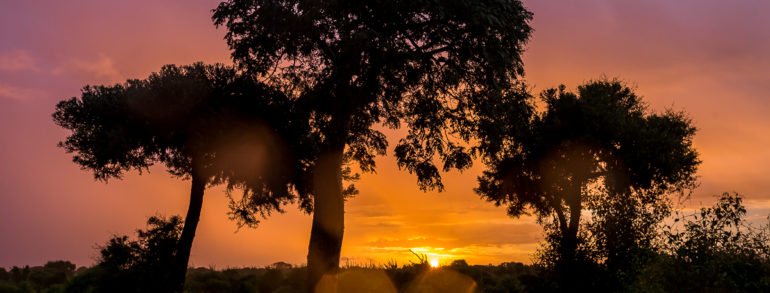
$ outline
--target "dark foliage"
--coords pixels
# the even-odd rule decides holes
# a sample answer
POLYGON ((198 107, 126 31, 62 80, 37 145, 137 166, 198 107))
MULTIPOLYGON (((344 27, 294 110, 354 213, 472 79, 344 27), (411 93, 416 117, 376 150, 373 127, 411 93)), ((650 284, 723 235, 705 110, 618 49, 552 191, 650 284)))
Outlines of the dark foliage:
MULTIPOLYGON (((621 288, 612 283, 618 272, 594 255, 602 255, 598 247, 587 242, 581 243, 579 255, 587 256, 577 263, 583 288, 592 292, 767 292, 770 288, 770 221, 760 228, 746 224, 742 196, 735 194, 724 194, 714 206, 678 218, 677 224, 655 234, 662 244, 647 253, 639 264, 637 275, 621 288)), ((10 271, 0 270, 0 292, 166 292, 157 281, 163 277, 163 268, 172 258, 168 255, 181 229, 179 218, 165 219, 154 217, 148 221, 148 230, 138 230, 138 240, 128 240, 126 236, 115 237, 101 248, 102 257, 99 264, 91 268, 74 270, 74 265, 64 261, 50 262, 44 267, 14 267, 10 271), (50 279, 34 277, 35 271, 47 273, 40 275, 55 276, 50 279)), ((380 268, 364 268, 352 267, 341 269, 340 288, 371 288, 385 280, 389 287, 398 292, 436 292, 439 288, 458 290, 465 286, 475 287, 474 292, 576 292, 577 287, 565 288, 560 285, 561 279, 552 265, 544 262, 532 265, 517 263, 504 263, 496 266, 468 265, 464 260, 458 260, 445 267, 433 269, 423 261, 400 267, 394 262, 380 268)), ((280 262, 266 267, 217 270, 204 268, 189 269, 184 292, 306 292, 307 267, 296 267, 280 262)), ((560 243, 546 238, 547 243, 560 243)), ((343 291, 341 292, 360 292, 365 290, 343 291)), ((583 235, 586 240, 592 235, 583 235)))
POLYGON ((55 123, 73 132, 60 146, 74 155, 73 161, 87 170, 92 170, 96 179, 120 178, 124 172, 132 170, 145 171, 156 162, 164 164, 172 175, 185 178, 201 173, 207 184, 226 184, 229 189, 240 188, 250 195, 245 198, 253 203, 254 213, 263 215, 280 208, 283 203, 294 198, 293 190, 306 190, 302 186, 303 158, 297 158, 314 153, 303 148, 307 130, 301 126, 308 122, 292 118, 291 103, 284 95, 229 67, 197 63, 185 66, 168 65, 147 78, 109 86, 84 87, 81 98, 72 98, 59 103, 53 116, 55 123))
POLYGON ((324 273, 333 273, 337 270, 344 228, 344 196, 356 192, 353 186, 342 188, 342 178, 349 178, 348 163, 356 163, 362 172, 375 171, 374 157, 385 153, 387 142, 384 135, 373 127, 380 124, 396 129, 404 121, 408 126, 408 135, 395 147, 399 166, 417 175, 419 189, 443 189, 439 169, 434 162, 434 156, 442 160, 444 170, 469 168, 474 149, 462 145, 478 132, 478 122, 495 116, 490 110, 514 87, 516 78, 523 73, 521 54, 531 32, 528 22, 532 15, 518 0, 387 1, 227 0, 214 9, 213 21, 227 29, 226 39, 231 49, 234 61, 243 69, 260 76, 267 82, 282 89, 285 94, 296 98, 298 106, 308 113, 313 131, 321 136, 319 161, 314 162, 314 213, 308 257, 311 277, 308 282, 315 284, 324 273))
POLYGON ((399 143, 398 158, 401 166, 417 174, 420 188, 443 188, 437 169, 431 161, 436 153, 443 158, 445 169, 456 167, 463 169, 470 163, 468 150, 447 142, 446 134, 456 134, 466 139, 475 128, 472 120, 479 115, 491 115, 486 108, 496 105, 501 93, 512 88, 514 80, 523 72, 521 54, 532 29, 527 25, 532 15, 517 0, 498 1, 287 1, 232 0, 220 4, 213 16, 216 25, 228 28, 226 39, 232 50, 232 58, 243 68, 265 77, 267 81, 282 86, 287 94, 300 98, 300 103, 312 112, 315 129, 324 134, 326 144, 339 136, 348 148, 346 158, 358 163, 362 171, 374 170, 373 156, 384 152, 387 142, 383 134, 370 128, 377 123, 397 128, 404 119, 409 125, 410 135, 399 143))
POLYGON ((304 287, 306 275, 306 268, 281 268, 268 267, 264 268, 228 269, 221 271, 211 269, 201 268, 191 269, 189 272, 188 280, 185 286, 185 292, 207 292, 303 292, 307 290, 304 287))
POLYGON ((226 184, 229 196, 235 188, 244 190, 242 198, 231 197, 231 217, 239 219, 246 219, 253 225, 273 211, 281 211, 281 206, 299 198, 301 208, 309 210, 307 164, 317 152, 307 146, 310 139, 307 120, 293 117, 292 104, 285 95, 230 67, 197 63, 186 66, 167 65, 144 80, 132 80, 111 86, 84 87, 81 98, 72 98, 58 103, 53 118, 56 123, 73 133, 58 145, 74 155, 72 161, 93 172, 96 179, 120 178, 123 173, 132 170, 144 171, 156 163, 164 163, 171 174, 191 180, 190 203, 183 230, 177 245, 175 275, 170 280, 177 283, 177 291, 181 290, 192 244, 200 215, 205 188, 209 185, 226 184))
POLYGON ((0 292, 56 292, 67 282, 73 278, 76 266, 70 261, 48 261, 45 265, 32 267, 26 266, 22 268, 16 267, 11 268, 9 272, 4 268, 0 268, 0 292))
POLYGON ((663 269, 678 272, 665 283, 667 292, 770 292, 770 220, 762 227, 754 227, 745 222, 746 210, 742 203, 743 197, 738 194, 724 193, 714 206, 701 209, 692 215, 676 219, 684 225, 678 229, 670 227, 666 231, 668 249, 673 256, 668 260, 672 265, 663 269))
POLYGON ((580 239, 581 213, 587 206, 594 214, 592 241, 601 249, 598 253, 610 264, 625 267, 636 266, 633 262, 628 263, 632 247, 642 247, 650 238, 645 238, 668 213, 667 195, 673 192, 680 192, 693 186, 695 169, 699 162, 691 140, 696 130, 682 113, 668 112, 661 114, 649 113, 640 98, 632 90, 616 80, 599 80, 579 86, 577 94, 565 91, 563 87, 544 91, 541 96, 547 108, 540 114, 533 113, 527 128, 517 124, 508 127, 506 140, 498 143, 503 146, 498 153, 487 153, 488 170, 479 178, 479 186, 476 190, 483 198, 498 205, 506 205, 509 215, 516 217, 533 211, 547 227, 549 246, 555 253, 544 252, 547 261, 558 264, 561 277, 572 286, 577 283, 579 271, 575 269, 582 260, 593 256, 580 255, 579 247, 589 240, 580 239))
POLYGON ((175 290, 176 284, 168 281, 173 277, 175 265, 175 256, 177 243, 182 231, 182 220, 175 216, 167 219, 160 217, 150 217, 147 222, 148 228, 144 230, 137 230, 137 240, 130 240, 128 236, 116 236, 100 247, 100 256, 98 264, 80 273, 63 288, 63 292, 171 292, 175 290))

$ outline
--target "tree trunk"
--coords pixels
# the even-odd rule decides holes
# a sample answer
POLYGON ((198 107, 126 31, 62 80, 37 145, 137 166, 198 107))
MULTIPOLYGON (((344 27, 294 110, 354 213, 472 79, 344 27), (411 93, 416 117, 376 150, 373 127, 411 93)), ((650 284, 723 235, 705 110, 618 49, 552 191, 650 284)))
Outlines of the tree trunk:
POLYGON ((575 290, 578 281, 577 254, 578 236, 580 217, 582 206, 579 199, 570 204, 570 221, 567 229, 563 230, 560 257, 560 272, 562 285, 562 289, 575 290))
POLYGON ((173 280, 175 288, 175 292, 182 292, 184 287, 188 263, 191 251, 192 244, 200 217, 204 193, 206 185, 206 178, 197 172, 194 167, 191 186, 189 205, 183 228, 182 233, 177 244, 173 276, 173 280))
POLYGON ((344 199, 342 193, 342 184, 341 167, 343 158, 344 146, 344 141, 322 153, 317 162, 314 170, 313 187, 314 198, 313 219, 307 261, 309 270, 307 283, 309 292, 314 292, 319 282, 324 276, 324 289, 328 286, 332 289, 336 288, 336 276, 339 266, 339 261, 344 229, 344 199))
POLYGON ((568 227, 565 232, 562 236, 562 260, 569 264, 574 262, 576 258, 577 243, 577 239, 579 220, 579 211, 570 212, 570 221, 568 227))

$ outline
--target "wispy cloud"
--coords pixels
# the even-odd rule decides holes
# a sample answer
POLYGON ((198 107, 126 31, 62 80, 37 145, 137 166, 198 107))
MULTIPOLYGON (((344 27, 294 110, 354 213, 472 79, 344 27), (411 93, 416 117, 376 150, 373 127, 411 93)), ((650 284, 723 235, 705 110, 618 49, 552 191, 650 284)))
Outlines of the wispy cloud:
POLYGON ((38 72, 42 70, 37 66, 35 59, 27 52, 23 50, 14 50, 10 51, 0 52, 0 71, 12 72, 29 71, 38 72))
POLYGON ((17 87, 4 84, 0 84, 0 98, 10 99, 15 100, 27 100, 34 99, 42 97, 46 94, 45 91, 37 89, 25 88, 17 87))
POLYGON ((114 61, 110 58, 104 55, 100 55, 94 59, 72 59, 64 62, 52 70, 52 73, 57 75, 64 74, 72 74, 89 82, 118 82, 121 78, 119 73, 115 66, 114 61))

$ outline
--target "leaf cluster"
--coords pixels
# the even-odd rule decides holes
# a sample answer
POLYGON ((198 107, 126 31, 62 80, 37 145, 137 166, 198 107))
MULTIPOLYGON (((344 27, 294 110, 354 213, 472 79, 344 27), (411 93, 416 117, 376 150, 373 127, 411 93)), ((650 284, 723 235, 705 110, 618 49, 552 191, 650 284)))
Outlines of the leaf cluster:
POLYGON ((313 148, 313 138, 306 120, 295 118, 293 105, 286 96, 246 74, 240 73, 230 66, 196 64, 184 66, 168 65, 145 79, 137 79, 110 86, 85 86, 80 98, 74 97, 59 103, 53 116, 55 123, 73 132, 58 145, 73 154, 73 161, 85 169, 93 171, 96 179, 120 178, 128 170, 146 170, 155 163, 163 163, 171 174, 184 178, 199 176, 209 184, 225 184, 229 191, 240 188, 244 191, 242 199, 232 200, 233 215, 247 215, 248 223, 258 223, 257 217, 265 215, 300 196, 301 206, 308 208, 306 197, 308 191, 307 164, 317 152, 313 148))
POLYGON ((543 91, 540 96, 547 109, 541 113, 533 113, 526 127, 511 125, 507 131, 505 147, 488 157, 489 167, 479 179, 479 186, 476 190, 482 197, 499 205, 507 205, 509 215, 516 216, 527 213, 529 208, 540 216, 547 216, 576 202, 587 202, 587 190, 596 187, 600 193, 617 196, 635 193, 643 203, 657 203, 666 192, 680 191, 693 186, 695 169, 699 163, 696 151, 691 147, 695 129, 683 113, 668 111, 661 114, 648 112, 644 103, 630 88, 615 80, 598 80, 579 86, 577 93, 566 92, 564 87, 543 91))
POLYGON ((404 1, 229 0, 220 4, 214 11, 213 19, 216 25, 227 27, 226 39, 232 50, 232 57, 241 68, 258 75, 290 96, 297 97, 298 107, 306 109, 313 128, 322 139, 321 144, 330 146, 347 145, 346 162, 357 162, 363 172, 375 171, 374 156, 384 154, 387 146, 384 134, 371 128, 377 123, 396 129, 404 122, 408 125, 408 135, 397 144, 396 151, 399 166, 417 175, 420 189, 443 189, 438 168, 433 161, 435 156, 443 160, 443 169, 464 169, 470 166, 475 149, 465 146, 472 136, 480 131, 477 122, 493 116, 489 111, 504 98, 504 93, 515 87, 515 79, 523 73, 521 54, 532 30, 529 24, 532 14, 517 0, 434 1, 430 0, 404 1))

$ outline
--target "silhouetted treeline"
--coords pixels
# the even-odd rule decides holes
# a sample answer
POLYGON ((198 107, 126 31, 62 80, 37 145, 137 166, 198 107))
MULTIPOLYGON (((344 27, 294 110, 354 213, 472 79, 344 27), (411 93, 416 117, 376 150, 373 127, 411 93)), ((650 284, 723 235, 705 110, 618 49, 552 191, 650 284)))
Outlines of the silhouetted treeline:
MULTIPOLYGON (((0 292, 44 292, 50 288, 62 288, 61 284, 65 283, 72 279, 76 272, 76 266, 68 261, 48 261, 44 266, 24 267, 14 267, 7 271, 5 268, 0 268, 0 292)), ((86 269, 81 268, 78 272, 86 269)))
MULTIPOLYGON (((580 237, 578 269, 581 289, 589 289, 594 292, 770 292, 770 222, 758 228, 745 222, 746 211, 740 195, 724 193, 712 207, 703 208, 692 214, 676 217, 671 224, 654 232, 652 244, 632 247, 624 257, 628 266, 621 266, 608 262, 606 251, 589 228, 580 237)), ((42 266, 5 269, 0 267, 0 292, 168 292, 174 284, 170 281, 168 267, 173 265, 173 250, 183 224, 179 217, 150 217, 147 230, 138 230, 136 241, 124 236, 116 236, 100 247, 99 263, 89 268, 79 268, 67 261, 52 261, 42 266)), ((499 265, 469 265, 463 260, 458 260, 445 267, 433 269, 424 261, 400 266, 394 262, 380 266, 343 268, 339 276, 338 292, 449 292, 475 287, 474 292, 569 292, 579 288, 565 288, 554 259, 554 245, 558 245, 558 237, 546 237, 532 265, 517 263, 503 263, 499 265)), ((221 270, 210 268, 192 268, 188 270, 184 292, 306 292, 307 268, 279 262, 263 268, 232 268, 221 270)), ((547 230, 546 235, 559 235, 547 230)))

